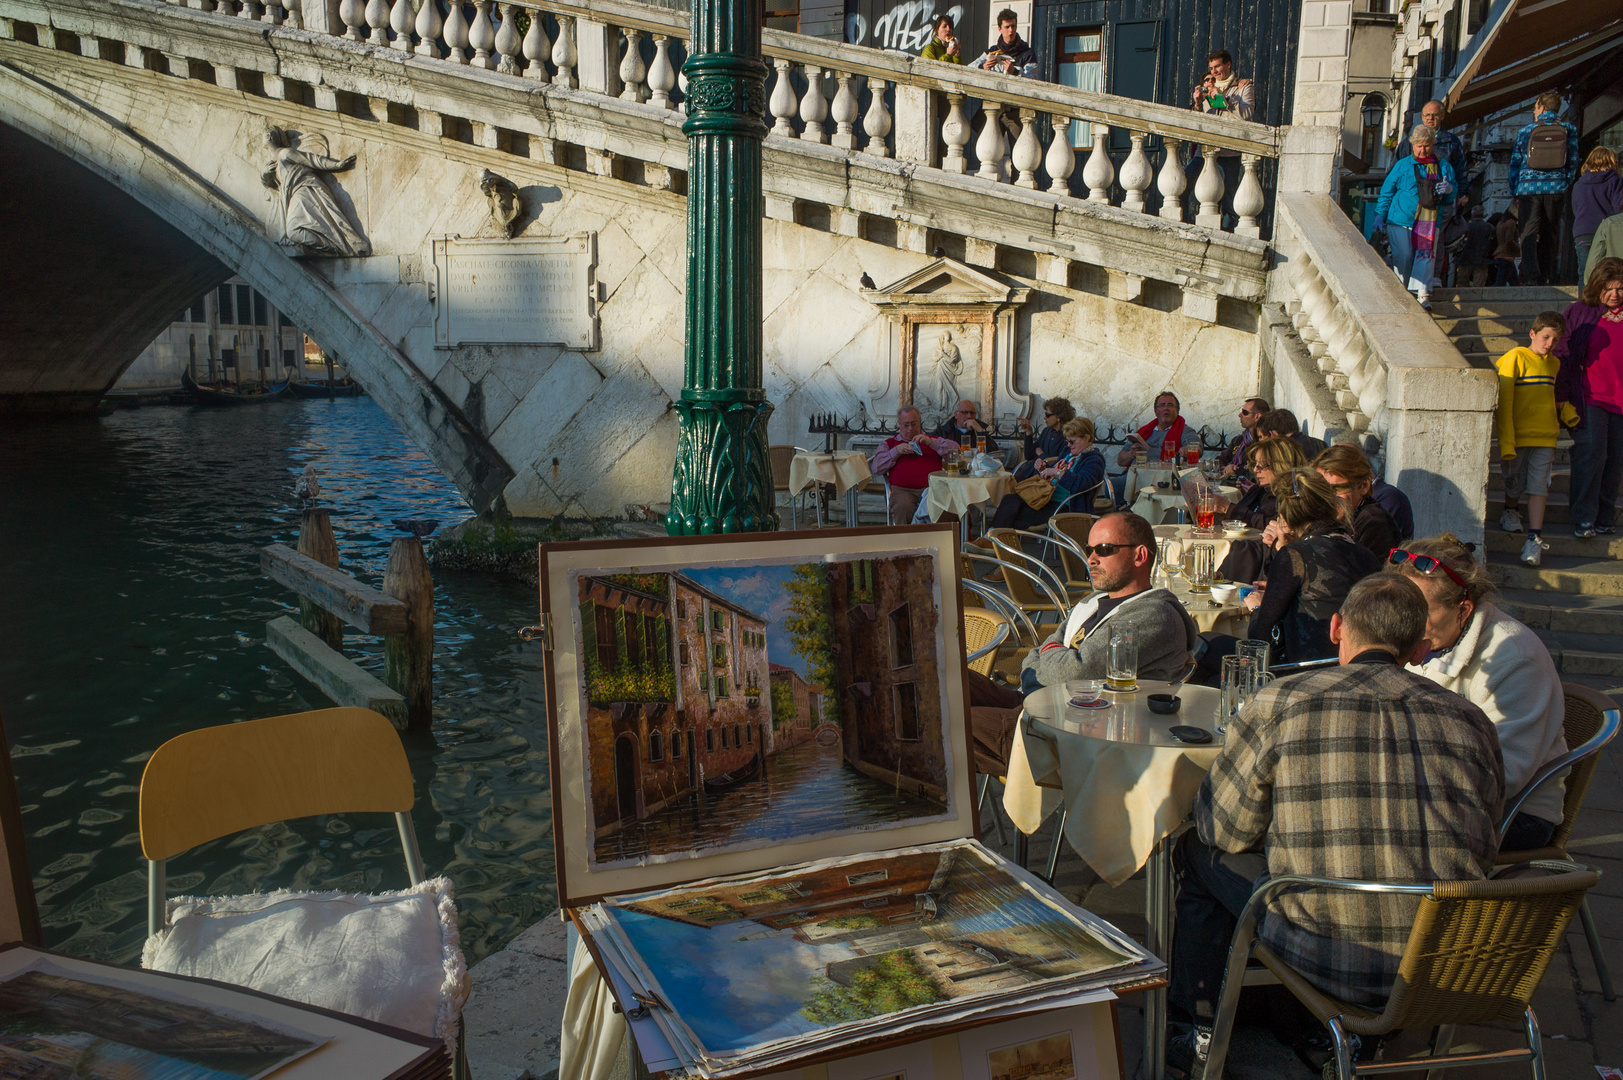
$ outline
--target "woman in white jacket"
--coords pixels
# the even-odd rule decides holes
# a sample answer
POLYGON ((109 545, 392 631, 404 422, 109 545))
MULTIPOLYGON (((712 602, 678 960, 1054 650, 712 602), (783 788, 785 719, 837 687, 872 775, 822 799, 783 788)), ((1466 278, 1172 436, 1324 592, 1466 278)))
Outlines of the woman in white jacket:
MULTIPOLYGON (((1546 647, 1533 631, 1489 602, 1494 589, 1486 571, 1457 537, 1446 533, 1438 537, 1414 540, 1390 553, 1387 570, 1410 575, 1426 596, 1429 608, 1427 632, 1431 648, 1423 663, 1410 669, 1461 695, 1482 709, 1496 726, 1504 762, 1506 799, 1520 792, 1541 767, 1566 753, 1563 694, 1559 677, 1546 647)), ((1525 850, 1545 846, 1563 815, 1564 775, 1548 782, 1524 804, 1500 841, 1504 850, 1525 850)))

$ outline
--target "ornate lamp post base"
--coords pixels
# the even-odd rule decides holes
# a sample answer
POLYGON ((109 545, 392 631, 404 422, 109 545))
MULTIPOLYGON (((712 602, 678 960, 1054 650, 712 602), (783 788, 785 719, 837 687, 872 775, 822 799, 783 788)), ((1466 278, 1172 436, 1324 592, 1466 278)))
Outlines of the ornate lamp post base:
POLYGON ((773 409, 761 389, 703 390, 686 389, 675 406, 680 416, 680 432, 675 462, 671 508, 666 519, 667 534, 675 536, 778 530, 780 522, 775 506, 766 425, 773 409))

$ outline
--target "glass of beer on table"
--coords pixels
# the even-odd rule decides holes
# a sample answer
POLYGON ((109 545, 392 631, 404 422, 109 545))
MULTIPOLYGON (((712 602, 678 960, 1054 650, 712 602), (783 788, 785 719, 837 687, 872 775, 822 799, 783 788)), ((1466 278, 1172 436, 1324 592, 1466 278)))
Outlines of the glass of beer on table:
POLYGON ((1137 690, 1138 649, 1132 633, 1117 629, 1110 638, 1107 651, 1106 680, 1107 689, 1116 692, 1132 692, 1137 690))

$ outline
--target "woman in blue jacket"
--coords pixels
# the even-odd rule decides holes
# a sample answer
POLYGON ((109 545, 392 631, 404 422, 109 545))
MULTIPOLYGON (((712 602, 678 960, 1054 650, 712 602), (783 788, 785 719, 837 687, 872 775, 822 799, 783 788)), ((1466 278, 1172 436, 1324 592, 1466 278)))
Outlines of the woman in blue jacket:
MULTIPOLYGON (((1046 522, 1066 499, 1078 494, 1094 491, 1105 478, 1105 460, 1100 451, 1092 445, 1097 430, 1091 420, 1086 418, 1074 418, 1063 425, 1062 430, 1070 451, 1052 466, 1042 470, 1040 474, 1053 483, 1052 499, 1041 508, 1033 508, 1026 504, 1019 494, 1011 492, 1002 498, 993 516, 992 527, 1033 528, 1046 522)), ((1085 495, 1066 509, 1091 513, 1091 498, 1085 495)))
POLYGON ((1450 163, 1438 159, 1435 153, 1435 133, 1429 126, 1417 125, 1410 134, 1412 154, 1393 163, 1382 186, 1376 209, 1375 229, 1385 229, 1390 245, 1393 268, 1408 290, 1416 294, 1423 308, 1430 311, 1430 292, 1436 245, 1438 241, 1438 207, 1455 201, 1455 179, 1450 163))

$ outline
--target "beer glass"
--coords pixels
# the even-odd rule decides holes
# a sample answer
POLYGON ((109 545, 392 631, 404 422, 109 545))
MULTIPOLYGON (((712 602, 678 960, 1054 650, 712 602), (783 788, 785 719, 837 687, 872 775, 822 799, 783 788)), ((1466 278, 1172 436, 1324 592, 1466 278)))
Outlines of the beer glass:
POLYGON ((1107 650, 1106 689, 1117 692, 1132 692, 1137 690, 1138 658, 1138 649, 1132 633, 1117 629, 1110 637, 1107 650))
POLYGON ((1252 692, 1253 674, 1253 663, 1251 658, 1235 654, 1223 657, 1220 680, 1220 697, 1216 716, 1213 725, 1214 732, 1219 735, 1225 734, 1229 724, 1252 692))
POLYGON ((1211 544, 1193 543, 1186 548, 1184 563, 1185 573, 1191 592, 1205 593, 1209 594, 1215 571, 1215 550, 1211 544))

